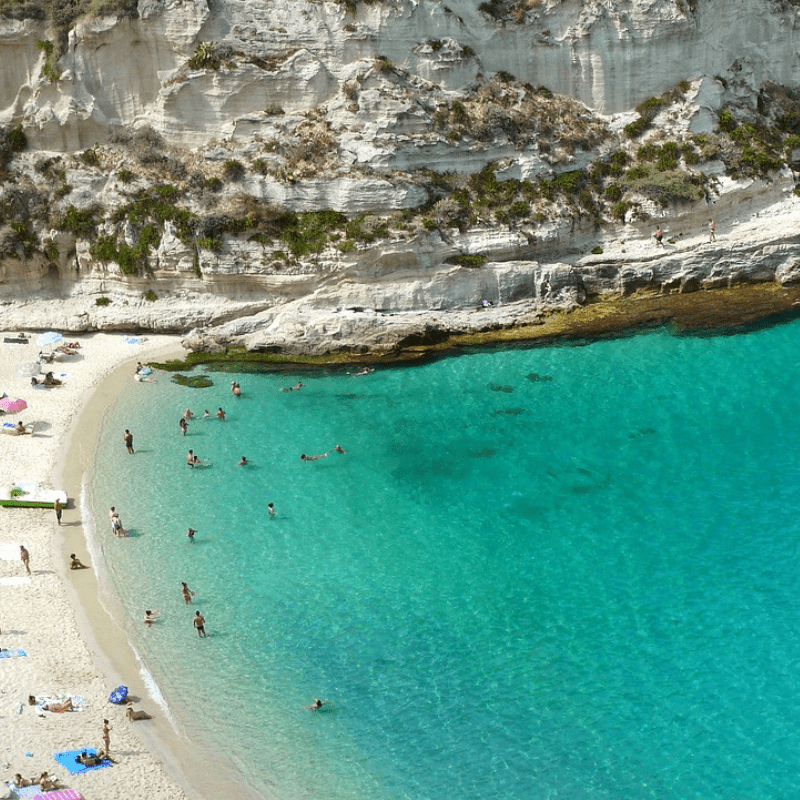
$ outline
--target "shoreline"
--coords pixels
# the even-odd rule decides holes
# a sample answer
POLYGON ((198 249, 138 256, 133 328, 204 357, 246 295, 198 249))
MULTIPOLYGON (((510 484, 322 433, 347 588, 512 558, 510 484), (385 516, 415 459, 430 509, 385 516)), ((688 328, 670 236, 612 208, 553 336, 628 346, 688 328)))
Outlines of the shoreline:
MULTIPOLYGON (((217 795, 223 784, 215 785, 214 776, 220 773, 203 767, 207 760, 193 750, 197 743, 189 743, 178 733, 176 720, 165 718, 164 710, 152 709, 152 692, 143 679, 142 670, 144 665, 128 640, 121 619, 124 612, 117 597, 109 587, 103 568, 83 572, 72 581, 71 571, 63 568, 62 576, 75 602, 73 606, 79 626, 100 669, 113 685, 123 683, 129 687, 131 696, 142 698, 142 703, 154 714, 154 720, 134 730, 152 753, 158 753, 161 761, 183 789, 198 797, 217 795), (203 792, 194 786, 189 774, 202 776, 203 792)), ((130 383, 136 359, 131 359, 114 367, 103 379, 102 383, 88 395, 54 472, 59 486, 63 486, 73 503, 75 512, 81 514, 90 509, 84 507, 85 474, 91 474, 93 459, 99 437, 105 424, 107 409, 118 400, 130 383)), ((61 549, 62 560, 66 565, 70 553, 82 549, 88 553, 88 538, 84 528, 76 528, 62 536, 61 549)), ((178 352, 179 344, 139 354, 147 361, 161 353, 169 354, 178 352)), ((95 546, 101 546, 101 533, 95 530, 95 546)))
MULTIPOLYGON (((42 422, 32 437, 0 436, 0 486, 25 478, 66 490, 69 499, 62 528, 56 526, 52 509, 0 509, 0 543, 24 542, 31 552, 32 584, 0 588, 0 647, 24 649, 29 657, 0 660, 4 675, 0 695, 0 719, 5 719, 0 745, 5 754, 5 781, 20 771, 26 778, 47 769, 69 786, 112 800, 194 800, 227 795, 237 778, 202 742, 193 741, 157 707, 141 671, 143 666, 126 637, 116 596, 105 588, 101 566, 73 572, 66 567, 71 551, 90 564, 91 521, 82 522, 83 477, 90 469, 107 408, 132 384, 133 363, 186 355, 176 335, 153 335, 141 346, 124 345, 121 333, 97 333, 79 337, 83 345, 79 361, 54 364, 53 371, 66 373, 64 387, 37 391, 16 371, 19 364, 36 358, 35 334, 28 345, 3 344, 5 357, 0 368, 0 387, 10 395, 27 398, 30 408, 18 415, 5 415, 4 419, 42 422), (120 762, 110 769, 72 777, 57 766, 50 755, 57 750, 99 746, 103 717, 112 720, 112 753, 120 762), (17 708, 29 694, 80 694, 91 703, 86 710, 74 714, 38 716, 34 707, 17 708), (156 716, 144 725, 130 726, 118 708, 107 703, 108 692, 121 682, 128 685, 137 704, 156 716)), ((569 313, 555 314, 532 330, 507 329, 460 337, 436 347, 409 348, 410 360, 356 357, 361 363, 414 364, 483 346, 541 346, 627 334, 652 326, 672 322, 681 332, 708 331, 758 324, 780 324, 784 316, 800 314, 800 288, 756 283, 708 292, 600 300, 569 313)), ((0 577, 23 575, 21 562, 0 560, 0 577)), ((316 363, 283 361, 277 368, 331 367, 330 359, 316 363)))
POLYGON ((27 345, 5 344, 0 384, 10 396, 22 396, 30 405, 20 414, 5 414, 4 420, 38 421, 33 436, 0 436, 0 486, 24 479, 66 490, 69 500, 58 528, 52 509, 0 508, 0 540, 11 548, 12 560, 0 560, 0 577, 24 577, 23 564, 12 556, 17 543, 24 543, 31 554, 31 584, 4 586, 0 592, 0 645, 8 650, 23 649, 27 657, 2 659, 3 679, 0 690, 1 748, 4 754, 4 781, 20 771, 26 779, 46 770, 88 796, 115 800, 193 800, 224 795, 231 787, 230 778, 198 744, 185 737, 156 705, 140 671, 142 667, 114 614, 115 598, 103 589, 102 568, 92 562, 86 536, 94 522, 82 519, 83 474, 90 468, 106 407, 119 397, 137 359, 146 361, 151 354, 174 354, 181 351, 177 337, 158 336, 135 348, 122 343, 122 336, 102 333, 83 338, 79 357, 53 365, 54 372, 65 374, 63 387, 38 391, 16 373, 19 364, 36 358, 35 335, 27 345), (111 722, 111 755, 118 760, 114 767, 71 776, 52 759, 52 752, 101 746, 102 719, 111 722), (137 705, 155 715, 152 721, 130 725, 121 709, 107 702, 109 691, 121 682, 129 686, 137 705), (49 714, 26 704, 28 696, 81 696, 87 705, 79 713, 49 714), (66 565, 71 551, 92 569, 70 571, 66 565))

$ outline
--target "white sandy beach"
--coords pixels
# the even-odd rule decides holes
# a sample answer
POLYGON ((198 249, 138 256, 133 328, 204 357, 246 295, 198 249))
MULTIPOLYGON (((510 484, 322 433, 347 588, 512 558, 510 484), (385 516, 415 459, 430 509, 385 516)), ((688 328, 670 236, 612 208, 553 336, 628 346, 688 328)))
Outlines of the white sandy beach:
MULTIPOLYGON (((36 423, 33 436, 0 435, 0 488, 18 481, 33 481, 49 488, 64 488, 70 497, 59 528, 52 509, 0 508, 0 648, 25 650, 26 657, 0 657, 0 778, 4 784, 18 772, 28 779, 46 770, 89 800, 160 800, 200 797, 183 776, 193 770, 191 761, 174 755, 174 749, 159 747, 159 737, 178 738, 142 685, 133 660, 110 620, 96 601, 95 571, 83 540, 79 507, 80 465, 72 462, 62 473, 61 465, 76 426, 89 424, 79 414, 90 403, 95 426, 102 404, 111 372, 126 363, 125 376, 137 390, 147 391, 132 380, 135 361, 181 354, 179 339, 171 336, 148 336, 142 344, 127 344, 122 333, 69 336, 69 340, 81 342, 80 355, 66 358, 48 368, 63 375, 64 386, 47 389, 32 389, 29 378, 19 375, 19 366, 36 361, 40 348, 36 343, 37 332, 30 332, 29 344, 0 343, 0 391, 27 400, 28 408, 20 413, 1 415, 0 422, 36 423), (55 752, 102 745, 103 718, 111 722, 111 753, 118 763, 110 767, 72 776, 52 758, 55 752), (122 681, 130 686, 138 706, 156 715, 154 720, 130 723, 124 717, 124 707, 108 703, 109 691, 122 681), (28 696, 80 696, 87 705, 81 712, 45 713, 27 703, 28 696), (27 577, 18 555, 20 543, 30 551, 31 583, 18 583, 2 579, 27 577), (74 551, 91 569, 69 571, 66 554, 74 551), (170 762, 169 770, 155 754, 156 750, 170 762), (116 654, 104 663, 103 652, 116 654), (101 627, 111 628, 107 638, 101 627)), ((0 782, 0 798, 5 788, 0 782)))

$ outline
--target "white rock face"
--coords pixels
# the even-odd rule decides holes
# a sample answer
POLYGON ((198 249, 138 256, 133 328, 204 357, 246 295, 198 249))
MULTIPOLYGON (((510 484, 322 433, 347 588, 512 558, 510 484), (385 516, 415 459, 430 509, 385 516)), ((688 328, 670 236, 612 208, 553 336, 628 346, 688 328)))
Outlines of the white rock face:
MULTIPOLYGON (((251 0, 246 3, 219 0, 212 15, 205 0, 140 1, 138 19, 88 19, 78 25, 56 67, 63 78, 53 84, 40 75, 44 60, 36 41, 48 39, 43 22, 0 20, 0 121, 23 120, 37 132, 33 143, 44 149, 82 149, 104 139, 110 126, 148 124, 176 143, 192 146, 232 136, 238 123, 277 105, 289 112, 306 111, 335 101, 356 65, 383 55, 396 67, 455 92, 473 83, 478 73, 506 72, 534 86, 543 85, 606 114, 623 111, 688 79, 727 74, 732 66, 756 88, 768 80, 787 85, 798 84, 798 9, 789 3, 766 3, 762 0, 705 0, 696 4, 671 0, 544 0, 517 21, 500 22, 478 9, 475 0, 450 0, 446 3, 394 0, 358 5, 354 16, 340 3, 296 0, 251 0), (187 68, 186 61, 204 40, 220 44, 230 55, 217 70, 187 68)), ((386 168, 402 168, 408 154, 386 168)), ((382 116, 371 109, 373 124, 382 116)), ((382 115, 387 119, 395 117, 388 108, 382 115)))
MULTIPOLYGON (((663 132, 713 133, 723 101, 737 95, 752 102, 767 80, 796 88, 800 81, 799 9, 789 2, 757 0, 541 0, 512 18, 497 21, 472 0, 379 0, 348 5, 320 0, 216 0, 211 11, 207 0, 140 0, 137 19, 85 18, 76 25, 58 62, 48 62, 44 22, 0 19, 0 124, 23 126, 32 150, 20 157, 15 178, 0 189, 23 200, 30 187, 63 188, 53 201, 53 214, 99 205, 111 212, 135 201, 138 192, 172 178, 168 157, 181 156, 178 184, 195 187, 184 203, 199 225, 202 217, 232 215, 236 207, 278 206, 296 213, 329 209, 353 216, 430 207, 437 224, 397 224, 377 247, 329 241, 322 252, 291 259, 265 236, 181 237, 178 224, 167 219, 158 245, 146 252, 148 271, 132 276, 92 255, 91 241, 55 231, 38 233, 58 246, 58 258, 0 256, 0 303, 5 327, 57 327, 66 331, 135 327, 169 332, 193 330, 192 347, 237 342, 254 349, 317 353, 329 350, 388 350, 403 342, 430 340, 448 330, 470 331, 531 321, 547 310, 572 308, 597 295, 685 291, 759 280, 790 284, 800 280, 794 178, 787 170, 770 182, 729 180, 719 159, 700 164, 706 175, 721 174, 708 198, 667 210, 643 198, 640 211, 663 215, 668 248, 655 251, 649 222, 596 229, 590 215, 557 210, 536 224, 501 224, 487 211, 459 232, 418 177, 421 170, 472 176, 493 161, 498 179, 524 181, 582 168, 612 146, 594 132, 578 145, 559 139, 559 118, 549 120, 550 136, 517 137, 519 124, 498 110, 515 89, 503 75, 490 86, 487 78, 500 72, 582 102, 561 110, 579 128, 618 131, 635 117, 633 106, 689 80, 682 107, 659 116, 655 125, 663 132), (163 137, 164 158, 149 176, 121 173, 143 164, 104 144, 146 127, 163 137), (453 114, 459 102, 482 94, 499 102, 462 130, 453 114), (243 176, 224 182, 218 177, 237 160, 248 165, 243 176), (96 145, 102 151, 96 164, 68 155, 96 145), (719 243, 706 243, 708 216, 717 219, 719 243), (41 164, 65 154, 58 174, 41 164), (485 256, 485 263, 462 261, 464 255, 485 256), (96 306, 99 296, 110 297, 111 305, 96 306)), ((108 212, 96 231, 135 246, 142 225, 128 221, 115 230, 108 212)))

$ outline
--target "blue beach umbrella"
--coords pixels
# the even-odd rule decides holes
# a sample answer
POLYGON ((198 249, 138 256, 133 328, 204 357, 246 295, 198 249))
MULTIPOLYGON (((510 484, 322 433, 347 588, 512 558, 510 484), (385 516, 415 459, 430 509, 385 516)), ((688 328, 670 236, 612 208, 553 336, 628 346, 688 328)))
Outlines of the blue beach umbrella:
POLYGON ((42 334, 37 337, 37 345, 42 346, 51 346, 60 341, 63 337, 63 335, 54 331, 49 331, 42 334))

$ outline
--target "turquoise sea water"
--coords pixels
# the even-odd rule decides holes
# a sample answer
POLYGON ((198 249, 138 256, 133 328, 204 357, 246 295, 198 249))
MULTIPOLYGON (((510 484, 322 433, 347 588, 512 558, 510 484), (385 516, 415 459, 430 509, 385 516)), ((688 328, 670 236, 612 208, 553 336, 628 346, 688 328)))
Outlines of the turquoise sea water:
POLYGON ((797 668, 800 661, 799 322, 733 336, 677 337, 661 331, 579 345, 477 352, 410 368, 382 369, 362 378, 336 371, 311 374, 210 374, 216 386, 201 391, 179 387, 162 375, 156 385, 134 384, 107 414, 91 490, 99 537, 115 589, 129 613, 128 631, 179 723, 234 757, 255 797, 320 800, 492 800, 789 797, 796 793, 800 715, 797 668), (197 413, 222 405, 228 421, 195 419, 184 439, 177 423, 187 405, 197 413), (115 540, 106 521, 113 503, 133 536, 115 540), (298 456, 327 451, 340 442, 348 451, 307 464, 298 456), (197 608, 206 616, 207 640, 198 640, 190 621, 197 608), (143 608, 159 608, 163 619, 149 630, 140 623, 143 608), (189 447, 212 464, 192 471, 183 463, 189 447), (126 455, 121 432, 128 426, 135 434, 136 456, 126 455), (182 579, 197 592, 192 607, 180 599, 182 579), (315 696, 332 702, 320 713, 304 710, 315 696), (245 394, 236 400, 227 387, 236 376, 245 394), (279 391, 299 380, 306 385, 297 392, 279 391), (188 525, 199 529, 194 544, 185 535, 188 525), (243 453, 254 465, 237 467, 243 453))

